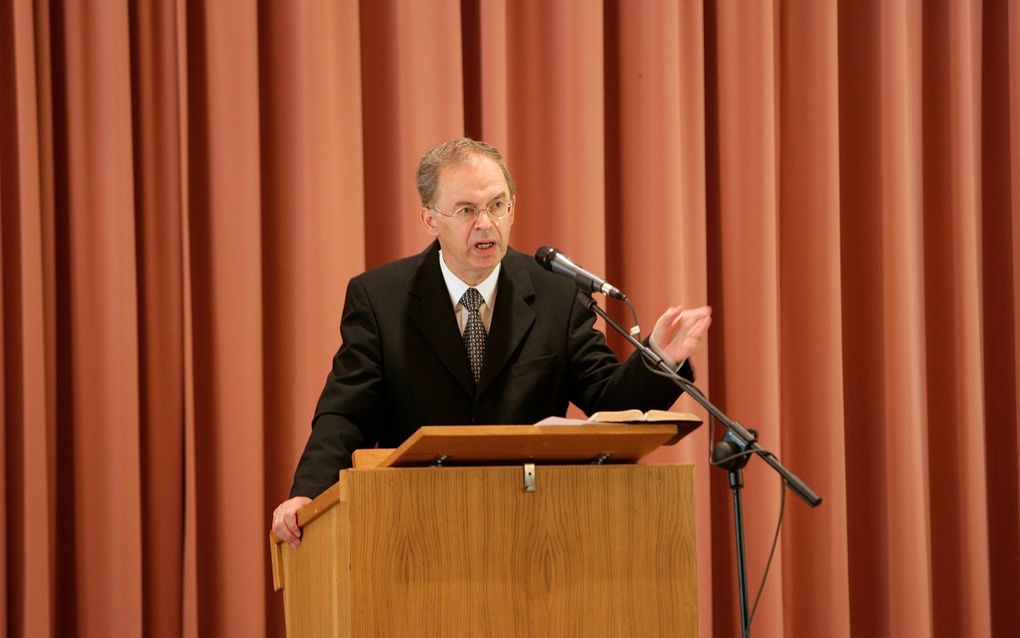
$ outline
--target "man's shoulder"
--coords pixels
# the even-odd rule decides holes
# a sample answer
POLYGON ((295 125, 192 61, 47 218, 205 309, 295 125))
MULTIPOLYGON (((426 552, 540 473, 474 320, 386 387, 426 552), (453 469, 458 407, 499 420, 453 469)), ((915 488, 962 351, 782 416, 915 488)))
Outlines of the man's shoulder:
POLYGON ((516 273, 526 274, 536 285, 541 284, 542 288, 552 287, 570 290, 574 287, 573 281, 568 278, 545 269, 536 261, 534 256, 508 248, 502 264, 516 273))
POLYGON ((431 246, 421 253, 401 258, 372 267, 353 277, 351 281, 373 288, 383 285, 388 286, 410 285, 421 266, 429 257, 433 247, 431 246))
POLYGON ((513 247, 509 247, 503 261, 503 265, 515 273, 525 274, 534 281, 539 281, 544 279, 548 275, 552 275, 552 273, 542 268, 536 261, 533 256, 517 251, 513 247))
POLYGON ((504 258, 503 263, 508 275, 519 283, 526 279, 531 289, 541 296, 568 296, 572 298, 576 293, 576 286, 572 280, 543 268, 532 255, 519 252, 511 247, 504 258))

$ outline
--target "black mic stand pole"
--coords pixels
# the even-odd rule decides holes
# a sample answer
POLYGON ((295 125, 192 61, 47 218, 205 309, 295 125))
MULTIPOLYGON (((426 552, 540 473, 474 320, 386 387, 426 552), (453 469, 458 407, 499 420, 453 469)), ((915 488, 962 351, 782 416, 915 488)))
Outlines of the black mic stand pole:
POLYGON ((741 491, 744 485, 742 469, 747 464, 750 458, 733 434, 727 432, 723 440, 715 444, 712 449, 713 464, 728 471, 729 485, 732 491, 734 516, 734 531, 735 535, 740 615, 742 634, 743 638, 750 638, 750 618, 748 608, 748 592, 746 572, 746 559, 743 514, 741 491))
POLYGON ((732 460, 743 459, 743 463, 734 467, 722 462, 721 467, 730 471, 730 486, 734 493, 733 498, 736 534, 740 607, 742 634, 745 638, 750 638, 744 547, 742 505, 740 491, 743 486, 742 468, 752 452, 756 454, 782 476, 784 483, 813 508, 821 504, 822 498, 801 479, 785 468, 773 454, 758 444, 757 437, 710 402, 692 382, 681 376, 648 347, 639 341, 604 311, 589 294, 579 290, 578 296, 580 301, 626 339, 649 362, 670 377, 693 399, 727 428, 732 444, 738 447, 736 452, 743 455, 734 459, 732 454, 723 454, 718 460, 728 457, 732 460))

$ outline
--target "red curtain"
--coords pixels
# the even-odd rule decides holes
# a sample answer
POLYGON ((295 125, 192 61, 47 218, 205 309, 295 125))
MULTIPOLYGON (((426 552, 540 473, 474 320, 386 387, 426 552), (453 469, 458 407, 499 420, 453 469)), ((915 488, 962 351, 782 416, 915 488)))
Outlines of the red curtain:
MULTIPOLYGON (((430 145, 465 133, 501 147, 520 185, 513 245, 526 252, 551 243, 629 292, 647 329, 665 306, 712 304, 716 317, 707 346, 694 358, 701 388, 826 498, 817 510, 788 495, 782 536, 753 626, 755 636, 999 636, 1020 625, 1020 430, 1017 425, 1020 258, 1020 3, 1011 1, 623 0, 320 0, 267 2, 1 0, 0 5, 0 380, 0 497, 7 522, 0 562, 0 624, 10 636, 283 636, 282 601, 271 589, 267 539, 270 510, 285 497, 332 354, 346 281, 363 269, 424 248, 412 171, 430 145)), ((706 427, 674 448, 658 451, 652 461, 695 463, 701 636, 737 635, 731 503, 724 472, 708 469, 706 427)), ((779 508, 781 482, 756 460, 746 470, 745 506, 752 594, 761 578, 779 508)))

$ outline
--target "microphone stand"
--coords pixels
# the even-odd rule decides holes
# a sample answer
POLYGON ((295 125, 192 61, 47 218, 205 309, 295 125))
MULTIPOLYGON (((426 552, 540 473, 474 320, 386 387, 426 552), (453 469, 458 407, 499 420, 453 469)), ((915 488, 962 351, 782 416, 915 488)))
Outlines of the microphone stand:
POLYGON ((650 363, 670 377, 693 399, 727 428, 727 435, 733 443, 724 444, 737 447, 735 452, 743 455, 734 457, 732 453, 721 455, 728 458, 728 462, 721 463, 720 467, 729 471, 729 481, 733 496, 741 625, 744 638, 750 638, 750 619, 748 615, 748 602, 744 548, 743 519, 740 490, 744 487, 742 469, 752 454, 756 454, 783 478, 785 484, 813 508, 821 504, 822 498, 801 479, 784 467, 773 454, 757 443, 757 432, 753 434, 718 408, 690 381, 681 376, 650 348, 639 341, 603 310, 589 294, 579 290, 578 296, 580 301, 626 339, 650 363))

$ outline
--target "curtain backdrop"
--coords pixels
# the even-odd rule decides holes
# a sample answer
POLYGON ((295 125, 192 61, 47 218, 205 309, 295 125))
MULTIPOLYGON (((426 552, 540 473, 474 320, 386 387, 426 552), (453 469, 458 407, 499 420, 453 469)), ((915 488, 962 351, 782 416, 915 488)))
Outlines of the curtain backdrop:
MULTIPOLYGON (((667 304, 713 305, 716 323, 695 361, 699 386, 826 499, 816 510, 788 493, 782 535, 753 625, 755 636, 1002 636, 1020 626, 1020 433, 1017 426, 1020 268, 1020 2, 965 0, 462 0, 144 1, 0 0, 0 303, 3 309, 0 484, 5 526, 0 564, 0 626, 8 636, 283 636, 282 598, 271 591, 267 536, 271 509, 285 498, 333 352, 346 280, 366 268, 419 251, 429 242, 419 222, 413 168, 427 147, 453 136, 481 137, 503 150, 520 186, 513 244, 524 252, 552 244, 629 292, 647 331, 667 304)), ((730 500, 725 473, 708 467, 705 427, 653 461, 695 463, 700 636, 736 636, 738 620, 730 500)), ((756 459, 745 472, 749 582, 757 591, 779 510, 782 483, 756 459)))

